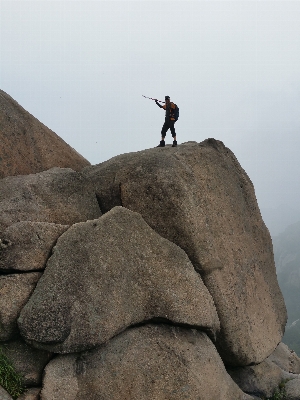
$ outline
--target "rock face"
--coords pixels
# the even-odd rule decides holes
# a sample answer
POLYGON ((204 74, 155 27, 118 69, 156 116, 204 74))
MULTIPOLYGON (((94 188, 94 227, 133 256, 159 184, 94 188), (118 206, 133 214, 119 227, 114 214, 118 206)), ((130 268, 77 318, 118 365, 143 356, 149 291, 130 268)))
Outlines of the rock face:
POLYGON ((213 297, 221 323, 221 329, 217 342, 217 348, 225 362, 232 365, 244 365, 261 362, 273 351, 281 339, 286 321, 286 311, 282 295, 277 282, 270 235, 262 220, 257 204, 252 183, 230 150, 220 142, 213 139, 209 139, 201 143, 187 143, 174 148, 153 149, 119 156, 96 166, 86 168, 83 172, 85 176, 93 181, 101 210, 105 213, 116 205, 121 205, 142 215, 146 222, 158 233, 184 249, 213 297))
POLYGON ((300 396, 300 379, 298 378, 299 379, 294 379, 286 383, 286 399, 289 400, 299 400, 300 396))
POLYGON ((60 225, 52 223, 23 221, 13 224, 4 231, 2 242, 6 243, 6 246, 1 250, 0 259, 0 270, 6 271, 7 270, 27 271, 36 270, 43 270, 51 252, 53 246, 58 238, 69 226, 67 225, 60 225))
POLYGON ((0 341, 18 370, 24 376, 27 390, 19 400, 120 400, 245 400, 256 394, 270 395, 285 378, 294 380, 287 384, 288 400, 299 398, 300 359, 281 344, 286 317, 286 311, 275 273, 271 238, 260 216, 252 183, 230 150, 219 141, 209 139, 201 143, 187 143, 176 147, 157 148, 116 157, 104 163, 78 171, 67 168, 55 168, 34 174, 4 177, 0 182, 0 341))
POLYGON ((0 297, 1 301, 0 314, 0 341, 5 341, 11 339, 18 333, 17 324, 17 319, 22 308, 25 305, 34 289, 41 274, 37 272, 24 274, 17 274, 0 276, 0 297))
POLYGON ((227 370, 230 375, 240 388, 245 392, 253 395, 266 397, 271 397, 279 386, 286 376, 280 368, 269 360, 266 360, 261 363, 257 365, 244 367, 240 367, 232 369, 227 370))
POLYGON ((69 168, 79 171, 90 163, 52 131, 44 125, 24 109, 4 91, 0 90, 0 139, 1 143, 0 150, 0 179, 7 176, 18 175, 25 175, 40 172, 54 167, 69 168))
POLYGON ((169 321, 179 325, 188 325, 207 331, 214 337, 219 327, 218 316, 211 296, 182 249, 157 234, 145 223, 141 216, 122 207, 117 207, 97 220, 76 224, 60 237, 43 275, 35 291, 22 311, 18 321, 21 334, 30 342, 41 348, 61 353, 81 351, 103 343, 130 326, 156 318, 169 321))
POLYGON ((81 399, 90 400, 94 399, 111 400, 151 400, 155 399, 164 400, 177 400, 188 399, 211 400, 219 399, 226 400, 234 400, 250 399, 230 379, 214 346, 207 336, 203 333, 178 327, 147 325, 126 331, 99 348, 79 355, 73 354, 60 356, 51 361, 45 369, 45 377, 40 400, 60 399, 69 400, 77 400, 81 399))
POLYGON ((268 358, 268 360, 269 360, 278 366, 283 370, 290 373, 296 374, 300 374, 300 359, 295 352, 290 350, 287 345, 283 344, 285 343, 280 343, 275 350, 268 358))
POLYGON ((0 229, 1 239, 6 228, 14 223, 22 221, 45 222, 67 225, 90 219, 98 218, 101 214, 93 189, 87 180, 86 181, 81 174, 69 169, 53 168, 47 171, 32 175, 9 177, 0 180, 0 229))

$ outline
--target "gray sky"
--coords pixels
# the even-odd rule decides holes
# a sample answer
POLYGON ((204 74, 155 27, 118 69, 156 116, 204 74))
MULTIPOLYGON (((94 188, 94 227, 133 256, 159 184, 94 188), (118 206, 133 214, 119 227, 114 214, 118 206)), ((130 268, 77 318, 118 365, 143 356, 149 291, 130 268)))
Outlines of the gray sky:
MULTIPOLYGON (((157 146, 165 114, 152 101, 144 99, 142 95, 163 99, 166 94, 180 107, 180 118, 176 125, 178 143, 203 140, 210 137, 220 140, 233 151, 254 184, 260 208, 274 208, 283 203, 300 211, 299 151, 300 147, 300 1, 96 1, 6 1, 0 0, 1 29, 0 34, 0 86, 26 109, 60 136, 93 164, 99 163, 121 153, 136 151, 157 146)), ((171 134, 167 132, 167 142, 171 144, 171 134)))

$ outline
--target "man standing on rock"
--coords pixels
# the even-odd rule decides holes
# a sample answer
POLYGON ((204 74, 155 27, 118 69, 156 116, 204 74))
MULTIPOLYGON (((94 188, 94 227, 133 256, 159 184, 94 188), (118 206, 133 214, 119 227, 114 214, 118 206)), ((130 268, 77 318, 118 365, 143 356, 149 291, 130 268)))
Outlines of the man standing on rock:
POLYGON ((165 103, 164 105, 160 105, 157 99, 155 99, 156 104, 161 108, 162 108, 166 111, 165 116, 165 121, 161 131, 161 139, 160 144, 156 147, 164 147, 165 145, 165 137, 168 130, 169 128, 170 130, 173 138, 173 142, 172 147, 176 147, 177 145, 176 134, 174 125, 177 119, 176 118, 175 111, 177 106, 172 102, 171 103, 170 98, 169 96, 165 96, 165 103))

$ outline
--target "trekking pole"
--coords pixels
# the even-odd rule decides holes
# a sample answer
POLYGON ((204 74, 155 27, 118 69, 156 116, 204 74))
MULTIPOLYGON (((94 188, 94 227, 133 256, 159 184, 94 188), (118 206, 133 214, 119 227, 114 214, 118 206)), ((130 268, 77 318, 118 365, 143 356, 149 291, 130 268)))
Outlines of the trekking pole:
POLYGON ((144 97, 148 99, 149 99, 163 103, 164 103, 166 102, 162 101, 152 98, 142 95, 144 97))

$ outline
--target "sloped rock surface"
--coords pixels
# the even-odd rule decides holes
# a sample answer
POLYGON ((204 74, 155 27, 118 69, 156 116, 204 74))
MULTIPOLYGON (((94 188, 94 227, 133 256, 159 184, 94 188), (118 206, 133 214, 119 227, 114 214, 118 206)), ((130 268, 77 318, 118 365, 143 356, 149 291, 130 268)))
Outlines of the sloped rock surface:
POLYGON ((17 373, 23 377, 23 383, 27 386, 36 386, 41 385, 42 381, 42 374, 45 366, 50 360, 52 356, 51 352, 36 349, 28 345, 22 340, 19 338, 13 341, 1 343, 1 350, 8 358, 12 363, 17 373))
POLYGON ((281 342, 277 347, 273 353, 268 357, 268 360, 279 366, 281 369, 287 372, 295 374, 300 374, 300 359, 295 352, 289 349, 287 345, 281 342))
POLYGON ((230 378, 214 346, 206 334, 193 330, 176 327, 147 325, 127 330, 99 348, 78 355, 74 354, 58 356, 47 365, 41 395, 41 400, 77 400, 81 399, 90 400, 94 399, 111 400, 131 400, 135 399, 144 400, 178 400, 187 399, 210 400, 245 400, 250 398, 242 392, 230 378))
POLYGON ((121 207, 117 207, 97 220, 75 224, 59 238, 43 275, 31 298, 23 309, 18 321, 21 334, 34 345, 57 352, 66 352, 81 351, 101 344, 129 326, 154 318, 158 318, 178 324, 186 324, 203 329, 214 335, 219 327, 219 322, 212 298, 184 252, 176 245, 161 237, 146 224, 140 215, 121 207))
POLYGON ((257 365, 227 369, 228 372, 232 378, 237 384, 244 392, 258 396, 271 397, 278 388, 280 383, 287 377, 280 368, 269 360, 266 360, 261 363, 257 365))
POLYGON ((118 156, 97 166, 84 168, 83 174, 93 181, 102 213, 106 212, 116 205, 121 205, 142 215, 145 220, 154 230, 186 251, 194 266, 201 275, 215 302, 221 324, 221 331, 217 341, 217 347, 224 361, 231 365, 246 365, 263 361, 276 347, 282 337, 286 320, 286 311, 282 295, 277 282, 270 235, 260 215, 252 183, 232 152, 220 142, 213 139, 209 139, 199 144, 192 142, 181 145, 176 148, 165 148, 153 149, 118 156))
POLYGON ((34 272, 33 273, 8 275, 0 276, 0 297, 1 301, 0 314, 0 341, 4 341, 9 340, 15 336, 18 332, 17 323, 17 319, 22 308, 28 300, 36 285, 42 273, 34 272))
POLYGON ((51 251, 59 236, 68 229, 69 225, 61 225, 52 223, 38 222, 23 221, 21 222, 17 222, 6 229, 3 234, 3 242, 8 245, 0 251, 0 270, 16 270, 20 271, 41 270, 45 268, 47 259, 50 257, 51 251))
POLYGON ((2 238, 5 229, 14 223, 22 221, 49 222, 64 225, 70 225, 74 223, 91 219, 98 218, 101 214, 93 189, 89 183, 81 174, 70 169, 54 168, 40 173, 23 176, 8 177, 0 180, 0 233, 2 238))
POLYGON ((54 167, 71 168, 78 171, 90 164, 89 162, 63 140, 24 109, 18 103, 2 90, 0 90, 0 179, 7 176, 18 175, 25 175, 40 172, 54 167))

